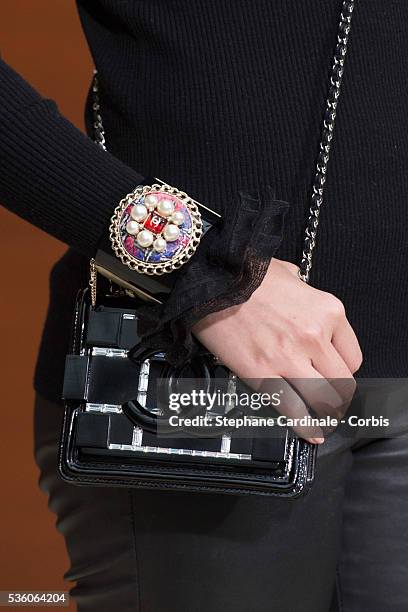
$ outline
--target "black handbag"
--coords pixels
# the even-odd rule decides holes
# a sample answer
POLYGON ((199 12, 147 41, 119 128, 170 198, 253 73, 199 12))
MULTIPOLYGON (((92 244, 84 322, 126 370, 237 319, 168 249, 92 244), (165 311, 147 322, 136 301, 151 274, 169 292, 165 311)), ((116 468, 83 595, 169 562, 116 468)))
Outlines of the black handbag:
MULTIPOLYGON (((155 393, 155 383, 161 377, 170 381, 174 374, 161 353, 141 354, 136 361, 128 359, 129 351, 138 343, 137 330, 137 300, 121 295, 105 295, 96 308, 92 306, 88 288, 79 294, 76 306, 71 354, 67 356, 63 394, 66 405, 60 457, 60 470, 64 479, 79 484, 190 490, 232 493, 253 493, 293 497, 303 492, 313 479, 315 447, 286 431, 284 435, 274 438, 243 438, 227 432, 210 437, 192 437, 182 432, 176 437, 166 437, 158 432, 155 423, 160 418, 154 406, 148 411, 140 398, 148 394, 150 381, 152 397, 155 393)), ((201 377, 203 362, 211 380, 225 376, 227 382, 230 375, 229 371, 216 363, 214 357, 204 350, 194 358, 199 362, 196 373, 201 377)), ((194 375, 194 363, 185 367, 192 369, 187 375, 194 375)))
MULTIPOLYGON (((299 438, 288 429, 278 437, 245 437, 225 428, 211 437, 206 429, 199 435, 183 430, 174 435, 159 431, 161 422, 167 418, 159 404, 157 380, 168 381, 167 393, 183 379, 195 378, 208 387, 216 379, 224 380, 227 387, 236 377, 199 344, 192 360, 177 370, 168 365, 162 352, 142 350, 137 333, 137 314, 140 300, 128 282, 120 286, 104 284, 96 295, 96 272, 94 267, 91 286, 80 292, 75 306, 71 350, 66 359, 64 386, 65 414, 60 446, 59 467, 63 479, 78 485, 114 486, 276 496, 294 498, 307 491, 313 480, 317 447, 299 438)), ((299 277, 308 283, 319 217, 341 83, 354 2, 347 0, 343 4, 327 102, 302 260, 299 277)), ((97 81, 94 77, 96 141, 104 148, 104 135, 97 94, 97 81)), ((119 274, 110 277, 119 281, 119 274)))

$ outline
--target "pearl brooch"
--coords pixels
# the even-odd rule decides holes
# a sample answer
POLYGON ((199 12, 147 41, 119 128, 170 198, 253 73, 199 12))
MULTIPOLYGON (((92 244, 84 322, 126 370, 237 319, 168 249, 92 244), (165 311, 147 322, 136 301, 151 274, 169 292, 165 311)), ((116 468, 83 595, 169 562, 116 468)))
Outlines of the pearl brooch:
POLYGON ((160 185, 155 184, 139 186, 122 200, 117 207, 110 226, 110 237, 115 254, 131 269, 141 273, 161 275, 175 270, 193 255, 196 249, 202 234, 202 224, 198 207, 195 202, 184 193, 164 183, 160 185))
POLYGON ((146 207, 142 204, 137 204, 133 206, 133 207, 130 214, 131 214, 132 219, 133 219, 138 222, 141 222, 145 220, 148 214, 148 211, 146 207))

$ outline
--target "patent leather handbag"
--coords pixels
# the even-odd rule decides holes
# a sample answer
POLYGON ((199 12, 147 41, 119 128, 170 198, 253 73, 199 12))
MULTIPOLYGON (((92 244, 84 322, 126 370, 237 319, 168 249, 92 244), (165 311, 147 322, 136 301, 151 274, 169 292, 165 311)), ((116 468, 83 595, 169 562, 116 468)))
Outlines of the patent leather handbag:
MULTIPOLYGON (((98 298, 98 305, 93 308, 88 290, 79 293, 75 311, 71 353, 67 356, 64 382, 65 414, 60 450, 59 466, 62 478, 75 484, 150 488, 295 497, 306 491, 313 479, 316 447, 294 436, 288 429, 277 438, 243 438, 227 432, 211 437, 200 436, 166 437, 155 431, 154 423, 160 418, 154 405, 147 409, 149 389, 154 397, 156 381, 160 379, 171 380, 175 373, 160 352, 141 354, 135 359, 129 359, 129 350, 138 345, 136 299, 107 294, 98 298)), ((206 376, 229 379, 232 373, 217 364, 215 358, 203 348, 190 366, 189 376, 206 376)))

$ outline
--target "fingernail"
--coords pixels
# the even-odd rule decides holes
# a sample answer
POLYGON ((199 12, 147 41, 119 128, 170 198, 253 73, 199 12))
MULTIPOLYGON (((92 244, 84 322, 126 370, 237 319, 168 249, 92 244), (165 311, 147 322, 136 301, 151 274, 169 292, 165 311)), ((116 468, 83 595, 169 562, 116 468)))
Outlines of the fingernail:
POLYGON ((313 444, 323 444, 325 440, 324 438, 308 438, 309 442, 313 444))

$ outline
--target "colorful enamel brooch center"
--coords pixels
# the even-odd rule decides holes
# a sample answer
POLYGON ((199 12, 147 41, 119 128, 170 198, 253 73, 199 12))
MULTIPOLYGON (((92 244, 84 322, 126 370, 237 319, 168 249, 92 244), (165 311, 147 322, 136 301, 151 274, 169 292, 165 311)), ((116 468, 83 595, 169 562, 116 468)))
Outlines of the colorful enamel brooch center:
POLYGON ((157 274, 170 273, 186 263, 194 253, 202 237, 202 219, 196 203, 185 193, 166 184, 154 184, 150 186, 139 186, 119 203, 111 220, 110 234, 113 250, 125 265, 138 272, 152 275, 157 274))

